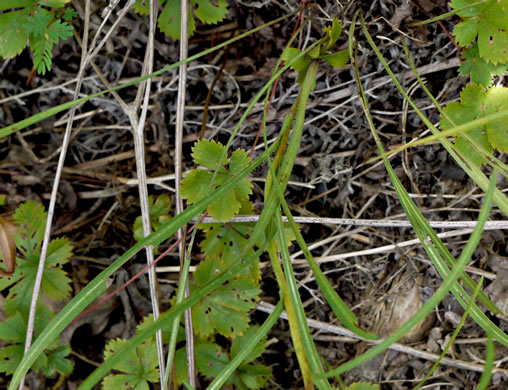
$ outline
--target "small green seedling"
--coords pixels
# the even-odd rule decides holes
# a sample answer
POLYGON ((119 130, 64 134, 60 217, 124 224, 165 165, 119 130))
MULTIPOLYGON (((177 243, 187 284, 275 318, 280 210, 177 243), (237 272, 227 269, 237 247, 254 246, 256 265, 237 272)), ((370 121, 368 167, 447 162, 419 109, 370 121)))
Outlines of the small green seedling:
MULTIPOLYGON (((291 68, 298 72, 298 82, 301 86, 305 77, 305 76, 312 60, 319 59, 323 60, 333 67, 344 67, 349 60, 349 54, 347 49, 336 52, 329 52, 340 37, 342 32, 342 25, 338 19, 334 18, 333 17, 331 26, 326 26, 323 30, 325 36, 322 41, 321 45, 315 47, 310 53, 306 54, 291 65, 291 68)), ((294 48, 289 48, 284 51, 282 57, 286 62, 290 62, 303 52, 301 50, 294 48)))

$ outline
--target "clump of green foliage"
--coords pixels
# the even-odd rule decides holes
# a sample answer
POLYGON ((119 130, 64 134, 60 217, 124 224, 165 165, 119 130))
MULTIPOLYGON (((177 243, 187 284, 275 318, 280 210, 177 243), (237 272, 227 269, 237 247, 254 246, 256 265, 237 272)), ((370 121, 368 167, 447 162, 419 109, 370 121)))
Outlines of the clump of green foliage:
MULTIPOLYGON (((0 276, 0 291, 8 290, 8 294, 4 302, 3 310, 8 318, 0 324, 0 339, 12 344, 2 348, 0 352, 0 372, 7 374, 12 374, 23 357, 29 311, 40 255, 42 241, 44 236, 47 214, 43 206, 39 203, 31 201, 19 205, 12 218, 17 230, 14 237, 17 251, 21 256, 16 258, 15 269, 10 274, 4 270, 0 276)), ((70 279, 61 266, 68 262, 72 254, 72 247, 67 238, 56 238, 49 243, 42 283, 42 292, 47 298, 58 301, 67 298, 71 292, 70 279)), ((46 350, 34 364, 33 369, 37 372, 42 372, 45 376, 50 377, 56 372, 66 375, 72 372, 73 367, 71 363, 66 357, 70 352, 70 345, 61 345, 55 340, 46 350)), ((43 304, 41 296, 38 303, 35 325, 34 339, 38 336, 53 318, 53 312, 43 304)), ((3 253, 4 261, 7 254, 3 253)))
MULTIPOLYGON (((224 19, 228 11, 226 0, 190 0, 190 4, 188 12, 188 36, 192 36, 196 29, 196 22, 193 14, 202 22, 206 24, 216 24, 224 19)), ((158 23, 159 29, 174 40, 180 39, 181 19, 181 4, 180 0, 161 0, 160 5, 164 7, 158 18, 158 23)), ((150 11, 148 0, 136 0, 132 8, 141 15, 148 15, 150 11)))
MULTIPOLYGON (((216 377, 224 368, 242 349, 242 344, 253 335, 258 327, 249 325, 249 313, 255 306, 261 292, 259 284, 261 275, 258 259, 243 272, 239 274, 192 307, 194 329, 196 334, 195 358, 197 371, 209 380, 216 377), (216 343, 215 338, 219 335, 229 340, 229 348, 225 348, 216 343)), ((249 165, 250 159, 246 151, 242 149, 235 150, 228 159, 225 146, 220 143, 204 139, 196 143, 192 149, 193 162, 200 168, 190 171, 182 181, 181 190, 182 196, 190 204, 198 202, 237 173, 249 165)), ((194 281, 190 283, 191 294, 217 275, 232 265, 234 255, 241 252, 245 245, 252 228, 252 224, 224 222, 199 226, 205 233, 205 238, 199 245, 205 257, 197 267, 194 276, 194 281)), ((123 388, 120 383, 138 384, 158 381, 158 372, 154 371, 158 364, 156 353, 150 354, 151 358, 141 359, 144 349, 157 350, 153 336, 138 348, 137 359, 133 354, 128 367, 124 364, 115 368, 127 374, 109 376, 103 382, 103 389, 123 388)), ((207 211, 217 222, 226 221, 239 214, 253 214, 253 206, 248 196, 252 193, 252 185, 249 178, 245 178, 221 198, 209 206, 207 211)), ((260 364, 253 364, 254 360, 264 352, 267 338, 263 338, 226 383, 234 385, 239 389, 257 389, 262 388, 271 375, 271 368, 260 364)), ((152 223, 159 224, 167 220, 170 207, 169 195, 161 195, 155 201, 150 197, 150 215, 152 223)), ((175 352, 175 370, 177 384, 188 382, 186 364, 186 350, 184 346, 175 352)), ((139 217, 135 224, 135 237, 139 242, 143 237, 141 223, 139 217)), ((110 341, 106 348, 105 359, 108 355, 108 348, 113 351, 120 341, 110 341)), ((153 322, 153 316, 149 316, 137 329, 142 330, 149 323, 153 322)), ((179 334, 177 341, 184 341, 185 337, 183 330, 179 334)), ((163 339, 170 338, 163 328, 163 339)))
POLYGON ((0 57, 11 58, 20 54, 28 44, 33 56, 33 65, 38 74, 44 74, 52 68, 52 48, 59 42, 66 39, 72 35, 72 27, 67 23, 78 15, 73 9, 67 6, 70 0, 1 0, 0 5, 0 26, 0 57))
MULTIPOLYGON (((474 0, 451 0, 450 5, 463 20, 455 26, 453 33, 458 44, 467 48, 462 53, 464 60, 459 69, 460 75, 470 75, 471 84, 462 90, 460 101, 448 104, 443 113, 440 127, 445 130, 508 109, 508 88, 501 86, 492 87, 493 77, 505 73, 508 68, 508 54, 507 50, 508 34, 508 0, 489 0, 481 3, 474 0)), ((458 135, 455 141, 458 151, 469 157, 474 164, 480 165, 487 162, 486 156, 492 153, 494 148, 502 152, 508 152, 508 131, 503 120, 486 124, 470 131, 465 135, 458 135)))

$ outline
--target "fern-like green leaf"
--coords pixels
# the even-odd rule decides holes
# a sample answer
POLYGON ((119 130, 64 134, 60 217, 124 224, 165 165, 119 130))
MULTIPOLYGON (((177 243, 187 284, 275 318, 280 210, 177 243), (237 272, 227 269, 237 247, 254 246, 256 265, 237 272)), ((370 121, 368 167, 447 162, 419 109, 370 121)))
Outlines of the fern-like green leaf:
POLYGON ((72 35, 72 28, 67 22, 60 19, 56 19, 54 14, 40 7, 35 14, 28 18, 24 26, 30 38, 29 43, 34 55, 34 66, 38 73, 43 75, 52 68, 52 47, 61 40, 65 40, 72 35))
POLYGON ((24 27, 27 33, 31 34, 35 38, 43 38, 48 28, 54 17, 52 13, 44 9, 40 9, 35 12, 32 16, 28 17, 24 27))

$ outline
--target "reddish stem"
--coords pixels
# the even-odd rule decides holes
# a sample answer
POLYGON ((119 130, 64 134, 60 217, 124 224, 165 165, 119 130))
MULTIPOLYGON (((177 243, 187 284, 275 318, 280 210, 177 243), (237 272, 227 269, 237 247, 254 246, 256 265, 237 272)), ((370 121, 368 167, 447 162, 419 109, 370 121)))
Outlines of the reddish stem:
MULTIPOLYGON (((71 324, 97 308, 107 301, 109 299, 115 295, 120 291, 125 288, 131 283, 138 278, 150 268, 163 258, 183 240, 183 236, 180 238, 158 257, 150 264, 146 266, 140 271, 130 279, 121 286, 94 305, 90 307, 78 315, 71 323, 71 324)), ((198 223, 194 225, 188 229, 188 235, 192 232, 199 223, 207 216, 208 212, 205 212, 201 217, 198 223)))
MULTIPOLYGON (((265 114, 266 116, 268 112, 271 106, 271 105, 275 92, 277 86, 280 78, 280 75, 276 80, 272 89, 269 101, 267 105, 265 114)), ((260 126, 253 145, 249 153, 249 157, 252 157, 255 148, 258 142, 263 129, 263 121, 260 126)), ((299 14, 298 18, 295 24, 291 37, 293 37, 294 36, 299 25, 303 18, 303 16, 304 10, 302 9, 299 14)), ((283 67, 285 62, 283 60, 280 66, 281 67, 283 67)))

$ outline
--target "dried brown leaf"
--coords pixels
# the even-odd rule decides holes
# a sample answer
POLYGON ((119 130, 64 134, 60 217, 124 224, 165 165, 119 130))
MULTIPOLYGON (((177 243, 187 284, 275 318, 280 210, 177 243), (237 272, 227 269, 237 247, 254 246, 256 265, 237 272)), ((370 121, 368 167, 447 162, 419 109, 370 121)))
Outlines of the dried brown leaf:
POLYGON ((9 275, 13 273, 15 269, 16 265, 16 246, 15 242, 16 226, 11 222, 5 219, 0 218, 0 249, 3 259, 3 263, 5 271, 0 269, 0 274, 5 275, 9 275))

